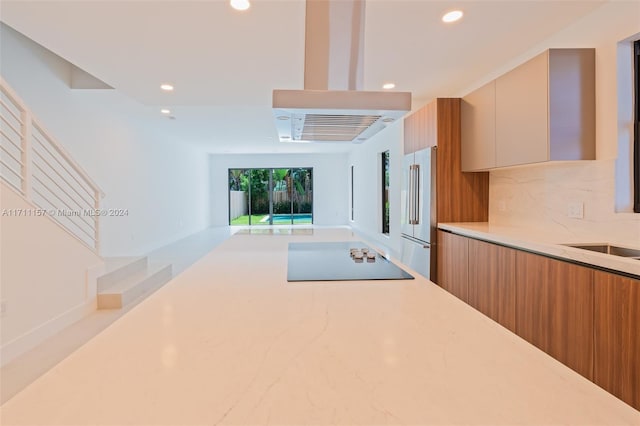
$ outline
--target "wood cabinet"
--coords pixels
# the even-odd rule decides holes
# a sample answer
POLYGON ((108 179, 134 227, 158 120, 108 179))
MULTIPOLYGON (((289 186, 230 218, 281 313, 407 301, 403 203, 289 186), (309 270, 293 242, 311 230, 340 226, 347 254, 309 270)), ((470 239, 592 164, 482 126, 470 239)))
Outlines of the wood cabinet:
POLYGON ((640 410, 640 280, 536 254, 438 230, 438 239, 441 245, 438 257, 438 282, 445 289, 486 315, 635 408, 640 410))
POLYGON ((458 235, 442 231, 438 231, 438 243, 437 282, 446 290, 460 299, 466 302, 468 301, 468 273, 469 239, 458 235))
POLYGON ((595 160, 595 49, 549 49, 488 84, 464 97, 462 125, 463 131, 463 147, 462 157, 463 171, 475 171, 508 166, 560 160, 595 160))
POLYGON ((413 133, 418 132, 419 126, 416 112, 404 118, 404 141, 403 145, 404 155, 410 154, 416 151, 417 141, 416 142, 417 135, 413 133))
POLYGON ((446 290, 515 333, 516 323, 515 309, 516 305, 516 276, 515 272, 516 250, 472 239, 444 231, 438 230, 438 241, 437 283, 446 290))
POLYGON ((468 303, 476 309, 513 332, 516 330, 516 250, 477 240, 468 239, 468 303))
POLYGON ((640 281, 596 270, 594 274, 595 304, 594 322, 595 334, 595 353, 594 382, 606 390, 637 409, 640 409, 640 281))
POLYGON ((404 121, 404 155, 408 154, 433 146, 437 145, 437 102, 434 101, 426 105, 412 114, 406 117, 404 121))
MULTIPOLYGON (((436 146, 435 155, 437 165, 435 183, 436 190, 435 211, 435 222, 483 222, 488 220, 489 186, 489 173, 462 173, 460 159, 461 145, 461 98, 438 98, 405 118, 404 146, 406 154, 429 147, 436 146)), ((436 242, 432 241, 431 258, 431 279, 438 282, 437 263, 437 254, 440 243, 436 237, 436 242)))
POLYGON ((587 378, 593 379, 593 308, 594 298, 592 269, 530 253, 518 251, 516 258, 516 280, 517 284, 516 295, 516 333, 523 338, 587 378))
POLYGON ((436 219, 437 223, 448 222, 483 222, 488 220, 489 186, 489 173, 463 173, 461 169, 460 155, 461 149, 461 98, 439 98, 427 107, 427 118, 436 117, 435 125, 427 124, 427 128, 436 127, 436 156, 437 160, 436 175, 436 219))

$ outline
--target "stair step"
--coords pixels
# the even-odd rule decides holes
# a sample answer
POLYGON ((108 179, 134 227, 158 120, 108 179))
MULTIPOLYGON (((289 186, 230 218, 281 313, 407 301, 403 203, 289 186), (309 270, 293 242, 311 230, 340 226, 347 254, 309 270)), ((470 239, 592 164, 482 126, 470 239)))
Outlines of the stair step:
POLYGON ((145 294, 149 294, 156 290, 169 281, 172 277, 172 268, 171 264, 163 264, 161 265, 149 265, 145 270, 139 271, 112 285, 107 289, 98 293, 97 297, 98 309, 119 309, 145 294))
POLYGON ((144 256, 140 256, 138 257, 114 257, 105 259, 105 273, 97 278, 97 290, 99 294, 119 282, 135 274, 145 270, 148 264, 148 259, 144 256))

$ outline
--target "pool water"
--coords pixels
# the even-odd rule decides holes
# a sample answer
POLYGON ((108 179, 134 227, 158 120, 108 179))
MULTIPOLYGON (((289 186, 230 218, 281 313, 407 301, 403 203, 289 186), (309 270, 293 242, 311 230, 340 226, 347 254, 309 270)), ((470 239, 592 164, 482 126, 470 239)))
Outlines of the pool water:
MULTIPOLYGON (((291 214, 273 214, 273 224, 291 224, 291 214)), ((308 213, 303 214, 293 214, 294 223, 304 222, 305 223, 312 223, 312 214, 308 213)), ((269 219, 268 215, 259 221, 268 223, 269 219)))

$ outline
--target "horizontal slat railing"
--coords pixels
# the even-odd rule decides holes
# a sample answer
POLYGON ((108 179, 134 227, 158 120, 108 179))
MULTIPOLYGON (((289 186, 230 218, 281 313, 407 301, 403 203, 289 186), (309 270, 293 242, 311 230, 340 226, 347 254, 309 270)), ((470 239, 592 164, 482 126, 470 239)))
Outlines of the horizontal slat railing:
POLYGON ((15 101, 5 90, 0 90, 0 174, 6 183, 21 193, 23 193, 24 170, 22 138, 24 133, 24 124, 22 116, 23 107, 21 103, 15 101))
POLYGON ((22 101, 0 76, 0 176, 3 181, 17 191, 29 202, 38 208, 31 212, 13 211, 9 210, 6 214, 48 216, 64 229, 95 252, 99 254, 100 241, 99 236, 100 202, 104 193, 84 170, 38 121, 22 101))

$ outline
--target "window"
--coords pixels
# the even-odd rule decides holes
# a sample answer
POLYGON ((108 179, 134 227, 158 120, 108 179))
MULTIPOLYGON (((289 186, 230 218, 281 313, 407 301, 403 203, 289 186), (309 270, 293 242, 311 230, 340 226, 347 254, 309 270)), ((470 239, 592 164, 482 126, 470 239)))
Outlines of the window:
POLYGON ((382 181, 382 186, 381 184, 382 192, 382 234, 389 234, 389 227, 390 229, 389 220, 389 162, 390 156, 389 151, 384 151, 386 152, 381 153, 382 181))
POLYGON ((634 212, 640 213, 640 40, 634 41, 634 126, 634 145, 633 150, 634 166, 634 170, 633 174, 634 178, 634 212))

